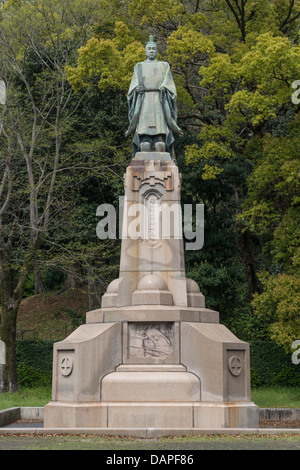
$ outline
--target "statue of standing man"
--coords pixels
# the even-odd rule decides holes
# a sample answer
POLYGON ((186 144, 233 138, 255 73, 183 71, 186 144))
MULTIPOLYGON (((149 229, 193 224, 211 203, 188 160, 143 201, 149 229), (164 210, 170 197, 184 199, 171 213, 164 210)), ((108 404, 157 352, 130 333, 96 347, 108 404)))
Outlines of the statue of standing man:
POLYGON ((128 93, 129 120, 130 124, 125 136, 127 136, 134 132, 133 143, 133 157, 137 151, 147 152, 150 151, 169 152, 172 157, 173 153, 174 132, 182 136, 184 134, 177 124, 176 88, 174 83, 169 64, 156 59, 158 52, 157 44, 153 40, 151 35, 149 41, 146 45, 146 60, 136 64, 128 93))

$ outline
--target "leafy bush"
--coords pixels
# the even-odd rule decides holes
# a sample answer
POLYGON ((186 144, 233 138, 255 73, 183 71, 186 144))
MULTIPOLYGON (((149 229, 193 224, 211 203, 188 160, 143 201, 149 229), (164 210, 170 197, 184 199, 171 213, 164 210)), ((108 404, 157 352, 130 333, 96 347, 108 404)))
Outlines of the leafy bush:
POLYGON ((31 272, 29 275, 25 284, 24 292, 23 293, 23 297, 29 297, 33 295, 34 295, 34 286, 35 288, 34 281, 34 276, 31 272))
POLYGON ((59 266, 48 266, 47 268, 43 269, 42 275, 43 285, 47 291, 53 291, 59 289, 62 285, 65 280, 65 274, 59 266))
POLYGON ((17 367, 18 381, 19 385, 23 387, 30 387, 47 386, 51 385, 52 378, 50 372, 45 372, 25 364, 19 364, 17 367))
POLYGON ((17 342, 16 348, 18 381, 19 385, 31 387, 42 386, 47 386, 51 384, 52 376, 53 348, 53 341, 21 340, 17 342))
POLYGON ((300 365, 292 364, 291 355, 286 353, 283 347, 278 346, 274 341, 261 341, 257 340, 250 343, 250 354, 252 386, 278 385, 282 386, 300 386, 300 365))

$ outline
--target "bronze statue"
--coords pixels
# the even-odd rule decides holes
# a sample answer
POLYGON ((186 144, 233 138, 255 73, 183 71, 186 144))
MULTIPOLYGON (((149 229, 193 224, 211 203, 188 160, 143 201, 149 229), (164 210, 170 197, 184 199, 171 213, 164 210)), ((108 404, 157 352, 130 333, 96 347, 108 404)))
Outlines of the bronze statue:
POLYGON ((184 134, 177 124, 176 88, 174 83, 169 64, 156 59, 158 52, 157 44, 153 40, 153 36, 150 36, 149 42, 145 46, 146 60, 136 64, 128 93, 129 120, 130 124, 125 136, 134 132, 133 143, 133 156, 138 151, 152 151, 169 152, 172 157, 173 152, 174 132, 180 135, 184 134))

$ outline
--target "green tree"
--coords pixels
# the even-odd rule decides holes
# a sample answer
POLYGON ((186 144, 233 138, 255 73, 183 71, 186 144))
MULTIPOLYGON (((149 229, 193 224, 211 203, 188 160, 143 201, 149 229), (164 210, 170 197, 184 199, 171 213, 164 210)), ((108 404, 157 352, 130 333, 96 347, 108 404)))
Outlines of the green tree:
POLYGON ((249 188, 247 197, 240 215, 249 226, 251 230, 258 233, 264 242, 265 268, 260 274, 260 279, 264 288, 260 295, 256 294, 252 303, 255 312, 258 316, 270 319, 270 337, 290 351, 293 340, 300 338, 300 317, 299 313, 300 303, 300 247, 299 243, 300 235, 300 211, 299 207, 300 197, 300 165, 298 151, 300 142, 299 137, 299 114, 289 125, 285 135, 274 136, 267 134, 262 141, 261 155, 249 180, 249 188))
MULTIPOLYGON (((151 31, 159 44, 162 57, 170 62, 177 87, 180 125, 193 135, 189 142, 185 139, 184 152, 190 171, 198 164, 199 199, 205 200, 203 186, 206 180, 212 187, 221 187, 224 176, 239 167, 243 182, 236 183, 232 176, 233 188, 230 213, 225 216, 228 220, 232 217, 236 238, 239 242, 239 253, 245 267, 250 296, 261 289, 256 271, 269 262, 268 255, 260 249, 267 241, 242 218, 237 217, 247 196, 247 178, 250 173, 249 168, 255 169, 258 164, 257 157, 267 135, 273 136, 282 133, 286 123, 293 119, 297 109, 291 102, 292 83, 299 77, 300 54, 298 29, 300 17, 300 4, 292 0, 280 0, 272 2, 262 0, 250 2, 246 0, 202 1, 169 1, 129 0, 122 3, 117 13, 122 12, 121 20, 109 36, 97 35, 79 50, 78 66, 68 70, 69 81, 79 89, 95 83, 102 89, 111 86, 115 89, 127 90, 134 62, 140 59, 147 36, 151 31), (95 60, 95 54, 102 59, 95 60)), ((225 203, 216 197, 212 205, 217 212, 225 203)), ((222 224, 220 217, 218 228, 222 224)))
MULTIPOLYGON (((228 312, 228 297, 238 310, 246 275, 251 295, 258 290, 257 264, 278 277, 261 279, 266 293, 271 292, 266 283, 285 275, 284 288, 290 298, 294 288, 290 281, 296 268, 294 228, 297 194, 295 159, 279 152, 283 160, 280 166, 271 160, 271 144, 285 136, 284 146, 296 139, 286 127, 300 109, 291 103, 291 84, 299 77, 299 2, 292 0, 235 0, 175 0, 84 0, 8 0, 0 6, 0 74, 8 86, 8 98, 3 117, 3 131, 1 135, 0 241, 2 322, 1 334, 8 346, 8 383, 11 390, 16 387, 14 344, 16 317, 27 277, 41 250, 49 263, 69 265, 77 258, 86 271, 98 268, 91 260, 95 259, 95 241, 90 232, 98 199, 93 191, 102 191, 104 197, 98 202, 114 201, 120 188, 123 167, 130 154, 130 141, 122 139, 126 126, 126 95, 134 64, 144 58, 144 45, 150 34, 154 34, 160 48, 161 58, 170 61, 177 88, 180 126, 185 128, 186 136, 176 142, 179 165, 194 184, 183 189, 184 197, 206 204, 209 240, 205 251, 187 257, 188 269, 205 289, 213 305, 228 312), (247 195, 247 178, 252 171, 254 181, 264 183, 265 162, 269 161, 270 171, 278 185, 276 195, 263 188, 256 198, 251 179, 247 195), (278 216, 276 204, 283 200, 278 216), (272 271, 272 266, 280 267, 279 273, 272 271)), ((107 258, 107 243, 101 242, 98 249, 103 251, 100 264, 107 280, 114 267, 114 256, 107 258)), ((274 311, 281 323, 282 305, 274 311)), ((263 312, 263 297, 256 296, 259 307, 263 312)))
POLYGON ((41 246, 49 241, 49 231, 54 233, 67 215, 72 203, 73 186, 89 172, 100 173, 107 170, 98 155, 89 148, 82 155, 72 145, 72 134, 75 128, 78 109, 84 97, 84 93, 75 99, 73 90, 66 78, 65 66, 73 62, 77 48, 87 40, 93 21, 99 16, 99 3, 94 1, 87 2, 71 1, 38 0, 30 2, 7 1, 0 6, 0 74, 7 86, 7 102, 2 115, 2 124, 0 162, 2 172, 0 196, 0 256, 1 338, 6 344, 7 359, 6 368, 7 389, 14 391, 17 387, 17 380, 15 347, 17 314, 28 276, 41 246))

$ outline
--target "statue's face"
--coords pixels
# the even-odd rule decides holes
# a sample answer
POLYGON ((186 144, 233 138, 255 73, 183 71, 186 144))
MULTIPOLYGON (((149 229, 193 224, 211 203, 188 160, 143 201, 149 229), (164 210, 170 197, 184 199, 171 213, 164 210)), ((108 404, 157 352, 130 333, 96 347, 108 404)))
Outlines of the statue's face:
POLYGON ((158 51, 157 47, 155 43, 150 43, 146 45, 146 55, 147 59, 151 60, 155 60, 157 56, 158 52, 158 51))

